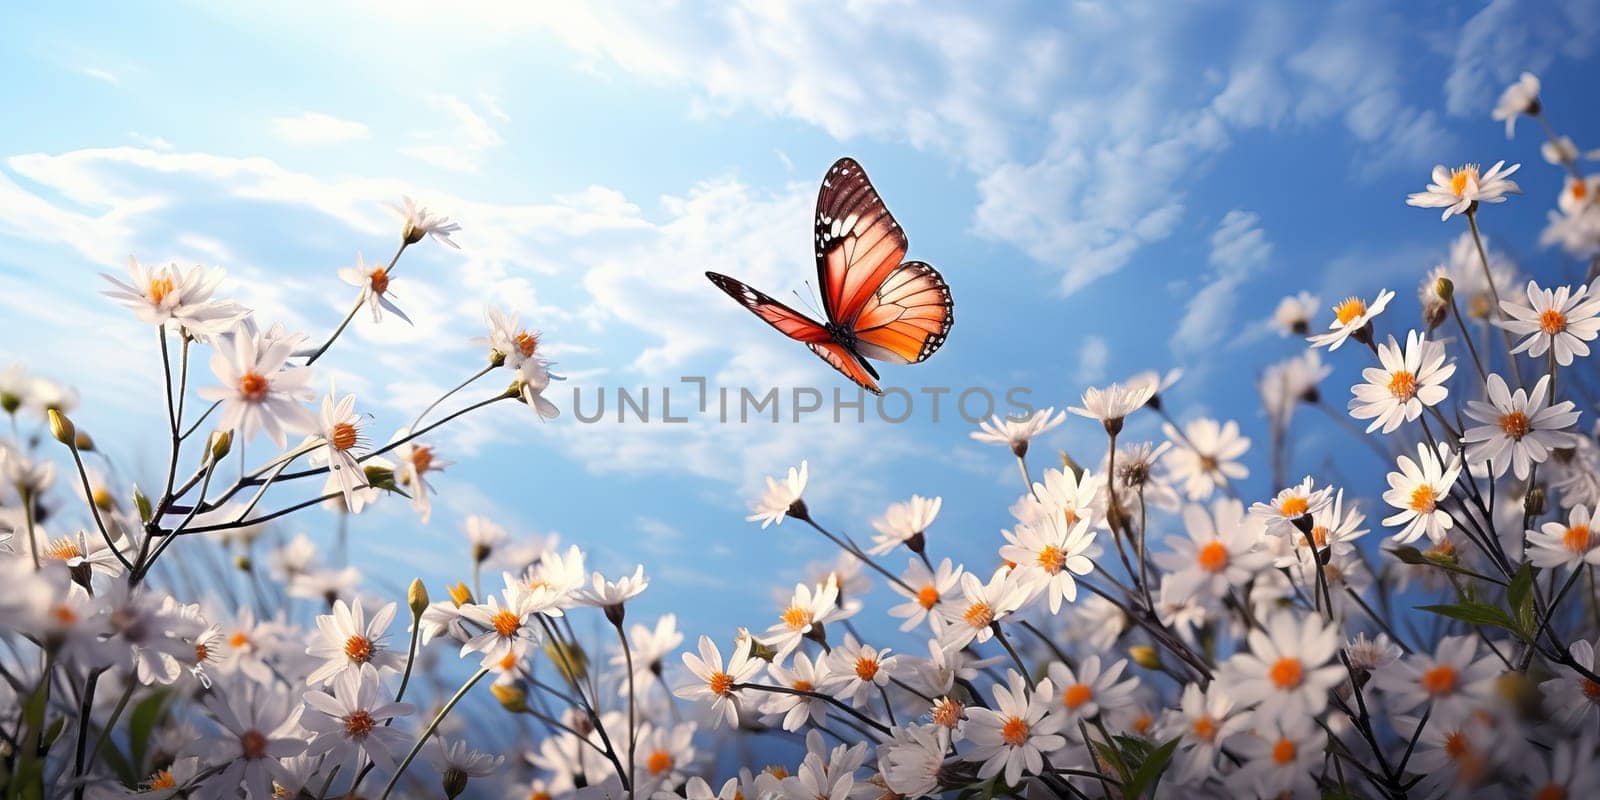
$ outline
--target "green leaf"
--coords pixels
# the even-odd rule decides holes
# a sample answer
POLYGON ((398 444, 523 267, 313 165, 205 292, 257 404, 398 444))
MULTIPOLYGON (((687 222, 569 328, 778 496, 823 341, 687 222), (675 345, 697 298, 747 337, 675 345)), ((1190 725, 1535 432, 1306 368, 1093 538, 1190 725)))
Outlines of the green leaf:
POLYGON ((130 766, 136 777, 142 776, 150 735, 161 717, 167 697, 167 691, 158 690, 136 704, 128 718, 128 723, 130 750, 130 766))
POLYGON ((1147 795, 1153 797, 1156 784, 1168 765, 1181 737, 1175 737, 1164 744, 1156 748, 1146 756, 1125 787, 1124 796, 1131 798, 1143 797, 1147 795))
POLYGON ((1534 573, 1530 563, 1524 562, 1509 584, 1507 592, 1507 598, 1512 614, 1524 639, 1531 637, 1536 623, 1532 591, 1534 573))
POLYGON ((1464 603, 1421 606, 1416 608, 1475 625, 1488 625, 1502 628, 1521 634, 1516 622, 1505 610, 1493 605, 1477 602, 1462 602, 1464 603))

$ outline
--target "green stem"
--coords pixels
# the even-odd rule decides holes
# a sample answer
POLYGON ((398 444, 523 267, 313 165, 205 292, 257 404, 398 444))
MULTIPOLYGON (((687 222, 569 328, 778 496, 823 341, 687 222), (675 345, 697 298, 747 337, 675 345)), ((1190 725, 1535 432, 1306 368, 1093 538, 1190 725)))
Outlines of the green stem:
POLYGON ((450 699, 435 716, 421 733, 411 749, 399 765, 380 796, 380 800, 386 800, 403 774, 418 754, 423 746, 442 721, 475 684, 491 671, 486 667, 478 670, 450 699))

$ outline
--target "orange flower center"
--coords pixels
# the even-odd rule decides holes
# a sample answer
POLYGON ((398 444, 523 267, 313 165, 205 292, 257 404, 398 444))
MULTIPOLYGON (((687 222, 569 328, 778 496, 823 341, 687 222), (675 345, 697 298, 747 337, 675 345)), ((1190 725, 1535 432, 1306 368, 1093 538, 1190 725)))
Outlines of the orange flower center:
POLYGON ((1278 660, 1269 670, 1269 678, 1275 687, 1284 690, 1289 690, 1298 687, 1303 679, 1303 667, 1300 660, 1290 657, 1285 657, 1278 660))
POLYGON ((249 402, 259 402, 265 399, 269 388, 269 382, 266 378, 255 372, 246 372, 239 380, 239 390, 244 399, 249 402))
POLYGON ((1454 693, 1458 683, 1458 673, 1454 668, 1447 665, 1439 665, 1424 672, 1420 678, 1420 685, 1422 689, 1432 696, 1441 697, 1454 693))
POLYGON ((65 561, 83 557, 84 554, 76 542, 71 537, 64 537, 50 542, 45 549, 44 556, 49 559, 65 561))
POLYGON ((672 769, 674 766, 675 762, 671 754, 663 750, 656 750, 650 754, 646 762, 646 766, 651 775, 658 775, 672 769))
POLYGON ((70 626, 76 624, 78 620, 78 614, 71 608, 65 605, 56 605, 51 607, 49 615, 54 621, 63 626, 70 626))
POLYGON ((1393 397, 1400 400, 1408 401, 1415 397, 1417 386, 1416 377, 1409 371, 1401 370, 1392 373, 1387 387, 1393 397))
POLYGON ((1193 721, 1191 726, 1192 732, 1195 737, 1205 741, 1211 741, 1217 732, 1217 726, 1215 721, 1209 717, 1201 717, 1193 721))
POLYGON ((1514 439, 1519 440, 1529 432, 1530 426, 1529 418, 1523 411, 1513 411, 1501 416, 1499 420, 1499 426, 1504 433, 1514 439))
POLYGON ((532 357, 536 353, 540 338, 539 334, 526 331, 519 331, 515 337, 515 343, 519 351, 524 358, 532 357))
POLYGON ((349 450, 355 446, 358 439, 357 427, 349 423, 341 422, 333 426, 330 433, 330 441, 334 448, 341 451, 349 450))
POLYGON ((376 726, 376 722, 367 710, 356 710, 345 719, 345 731, 348 738, 364 738, 376 726))
POLYGON ((1533 796, 1533 800, 1565 800, 1567 793, 1565 788, 1559 784, 1555 783, 1549 783, 1538 790, 1533 796))
POLYGON ((164 274, 150 278, 148 285, 148 292, 151 302, 160 305, 164 300, 175 288, 174 282, 170 276, 164 274))
POLYGON ((1433 489, 1427 485, 1422 485, 1415 488, 1410 497, 1409 504, 1411 509, 1420 514, 1432 513, 1436 507, 1438 498, 1433 489))
POLYGON ((711 692, 717 695, 728 695, 731 691, 734 681, 733 677, 727 673, 718 671, 712 674, 708 681, 708 685, 711 692))
POLYGON ((1074 527, 1081 519, 1075 508, 1067 508, 1062 511, 1064 521, 1068 528, 1074 527))
POLYGON ((1037 559, 1038 566, 1053 575, 1059 573, 1065 564, 1066 556, 1061 550, 1053 545, 1048 545, 1039 552, 1037 559))
POLYGON ((1588 525, 1576 525, 1566 529, 1563 535, 1563 544, 1570 551, 1576 553, 1587 553, 1591 544, 1591 531, 1588 525))
POLYGON ((145 786, 147 791, 169 790, 177 788, 178 784, 170 769, 163 769, 155 773, 147 782, 145 786))
POLYGON ((376 293, 381 295, 386 292, 389 284, 389 278, 385 270, 381 267, 375 269, 370 273, 369 280, 372 290, 376 293))
POLYGON ((1319 548, 1326 547, 1328 543, 1328 535, 1329 531, 1327 527, 1322 525, 1313 526, 1309 539, 1311 544, 1319 548))
POLYGON ((496 632, 501 638, 510 638, 521 628, 522 622, 519 616, 508 609, 501 609, 493 616, 491 621, 496 632))
POLYGON ((928 585, 920 589, 917 595, 917 603, 924 609, 930 610, 940 601, 940 594, 936 588, 932 585, 928 585))
POLYGON ((1008 745, 1014 747, 1020 746, 1027 741, 1030 729, 1028 723, 1015 715, 1006 720, 1001 730, 1003 742, 1008 745))
POLYGON ((1459 759, 1464 755, 1469 752, 1469 747, 1465 735, 1459 731, 1453 731, 1446 736, 1444 748, 1447 754, 1453 759, 1459 759))
POLYGON ((1228 561, 1228 553, 1224 545, 1219 541, 1212 541, 1200 547, 1196 555, 1196 562, 1203 570, 1213 573, 1219 573, 1226 568, 1228 561))
POLYGON ((787 627, 794 631, 802 631, 814 622, 814 615, 810 610, 802 607, 792 606, 781 613, 781 619, 787 627))
POLYGON ((1569 181, 1569 191, 1574 200, 1581 201, 1587 196, 1588 190, 1585 180, 1573 179, 1569 181))
POLYGON ((873 681, 880 668, 880 664, 876 658, 868 656, 863 656, 858 658, 855 664, 855 672, 860 679, 864 681, 873 681))
POLYGON ((1089 686, 1079 683, 1066 688, 1063 694, 1063 703, 1066 708, 1074 710, 1089 702, 1093 697, 1093 691, 1089 686))
POLYGON ((991 607, 986 602, 980 602, 970 605, 963 615, 964 620, 974 628, 986 627, 994 621, 994 613, 991 607))
POLYGON ((418 445, 412 447, 410 458, 413 467, 418 474, 426 473, 431 467, 433 456, 432 448, 428 446, 418 445))
POLYGON ((236 649, 241 649, 250 645, 250 640, 247 634, 243 632, 236 632, 231 634, 228 641, 230 646, 236 649))
POLYGON ((1334 307, 1336 318, 1340 325, 1347 325, 1362 316, 1367 310, 1365 302, 1360 298, 1351 296, 1334 307))
POLYGON ((1468 165, 1454 171, 1451 178, 1450 190, 1458 197, 1462 196, 1468 186, 1469 182, 1476 183, 1479 177, 1479 172, 1477 167, 1473 165, 1468 165))
POLYGON ((1305 514, 1309 508, 1309 502, 1307 498, 1297 495, 1288 497, 1282 500, 1279 507, 1280 514, 1285 517, 1290 518, 1294 518, 1305 514))
POLYGON ((242 756, 247 759, 254 760, 266 756, 267 738, 260 732, 251 728, 238 737, 242 756))
POLYGON ((1134 718, 1132 725, 1132 729, 1137 733, 1144 736, 1154 724, 1154 719, 1149 713, 1141 712, 1134 718))
POLYGON ((815 689, 815 684, 810 681, 802 679, 798 679, 793 682, 792 687, 793 688, 800 691, 811 691, 815 689))
POLYGON ((1297 753, 1297 748, 1294 742, 1286 738, 1280 738, 1274 745, 1272 752, 1272 757, 1275 762, 1280 765, 1286 765, 1294 761, 1297 753))
POLYGON ((1554 308, 1542 311, 1539 318, 1541 331, 1548 335, 1553 336, 1567 330, 1567 319, 1564 313, 1554 308))
POLYGON ((931 711, 931 716, 934 723, 949 728, 954 728, 959 722, 962 717, 964 709, 960 703, 950 698, 943 698, 934 705, 931 711))
POLYGON ((210 659, 210 652, 208 646, 203 643, 196 643, 195 648, 196 664, 205 663, 210 659))
POLYGON ((1582 683, 1581 690, 1586 698, 1595 703, 1600 704, 1600 683, 1586 679, 1585 678, 1582 683))
POLYGON ((349 660, 358 663, 368 662, 374 654, 373 642, 361 635, 355 635, 348 638, 344 648, 344 652, 349 660))

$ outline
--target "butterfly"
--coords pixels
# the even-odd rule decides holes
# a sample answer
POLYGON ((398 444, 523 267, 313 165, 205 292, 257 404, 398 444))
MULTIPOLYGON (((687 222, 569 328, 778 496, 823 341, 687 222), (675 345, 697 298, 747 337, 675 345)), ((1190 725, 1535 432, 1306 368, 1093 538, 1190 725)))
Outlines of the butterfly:
POLYGON ((819 191, 814 222, 816 263, 825 319, 820 323, 734 278, 708 271, 709 280, 746 308, 789 337, 804 344, 836 370, 875 395, 882 393, 877 383, 879 375, 867 358, 903 365, 927 360, 944 343, 953 323, 953 301, 947 283, 936 269, 923 261, 902 261, 909 242, 857 161, 843 157, 827 171, 819 191))

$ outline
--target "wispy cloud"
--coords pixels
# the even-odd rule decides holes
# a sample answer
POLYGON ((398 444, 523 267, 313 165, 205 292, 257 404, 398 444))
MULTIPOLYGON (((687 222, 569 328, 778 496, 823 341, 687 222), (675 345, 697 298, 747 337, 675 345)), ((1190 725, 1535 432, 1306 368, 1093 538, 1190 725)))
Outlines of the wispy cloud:
POLYGON ((454 123, 452 127, 415 132, 413 136, 417 143, 400 148, 401 153, 440 168, 457 172, 476 173, 482 169, 486 152, 502 144, 505 140, 494 125, 511 121, 495 98, 487 95, 480 96, 476 106, 456 96, 440 95, 430 98, 430 103, 454 123))
POLYGON ((1234 312, 1238 304, 1238 290, 1245 281, 1265 268, 1273 252, 1273 246, 1260 226, 1260 219, 1257 214, 1236 209, 1228 212, 1211 235, 1208 262, 1213 268, 1207 283, 1193 293, 1184 314, 1171 338, 1171 349, 1180 356, 1201 354, 1215 347, 1226 333, 1235 329, 1234 312))
POLYGON ((93 79, 110 85, 119 87, 123 84, 119 75, 109 70, 97 67, 84 66, 79 68, 79 72, 83 75, 93 79))
POLYGON ((295 115, 282 116, 272 119, 270 124, 274 133, 281 141, 297 146, 325 145, 368 139, 371 131, 365 124, 319 112, 306 111, 295 115))

